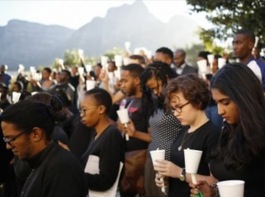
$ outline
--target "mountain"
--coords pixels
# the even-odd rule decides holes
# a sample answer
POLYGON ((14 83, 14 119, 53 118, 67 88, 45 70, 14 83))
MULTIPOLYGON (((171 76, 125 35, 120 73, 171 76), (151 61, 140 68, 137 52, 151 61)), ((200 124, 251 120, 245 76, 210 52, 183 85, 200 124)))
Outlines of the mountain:
POLYGON ((61 51, 56 50, 67 40, 68 40, 74 31, 70 29, 64 27, 52 25, 52 26, 38 24, 25 21, 16 20, 12 20, 4 27, 0 27, 0 45, 2 49, 0 56, 0 63, 9 65, 10 69, 15 67, 16 70, 18 64, 22 64, 28 66, 47 65, 51 63, 52 59, 57 56, 61 56, 61 51))
POLYGON ((106 52, 114 47, 124 48, 124 42, 131 41, 131 48, 144 47, 154 52, 158 48, 162 46, 166 46, 173 49, 175 47, 184 47, 188 44, 196 41, 194 32, 198 26, 195 21, 184 16, 178 15, 174 17, 167 23, 162 22, 149 12, 143 1, 139 0, 130 5, 126 4, 119 7, 112 8, 108 10, 106 17, 102 18, 98 17, 94 18, 91 22, 76 30, 71 29, 56 25, 45 25, 18 20, 12 20, 5 26, 0 27, 0 45, 3 49, 0 55, 0 64, 8 64, 10 69, 17 69, 18 64, 22 64, 26 66, 50 65, 56 57, 62 57, 65 50, 72 49, 82 48, 88 57, 97 56, 106 52))

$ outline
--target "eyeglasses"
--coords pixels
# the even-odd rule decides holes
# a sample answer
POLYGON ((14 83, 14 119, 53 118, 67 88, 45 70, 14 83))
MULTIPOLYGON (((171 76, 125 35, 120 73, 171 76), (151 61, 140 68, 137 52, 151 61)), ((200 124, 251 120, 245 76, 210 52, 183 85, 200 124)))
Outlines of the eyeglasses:
POLYGON ((187 102, 184 104, 180 106, 176 106, 173 108, 172 106, 171 110, 173 114, 176 112, 181 113, 182 112, 182 108, 191 103, 190 102, 189 100, 188 102, 187 102))
POLYGON ((27 130, 29 129, 25 130, 21 132, 15 136, 13 138, 9 139, 5 137, 3 137, 3 141, 12 147, 13 146, 12 143, 13 142, 19 137, 23 134, 27 132, 25 131, 29 131, 27 130))
POLYGON ((95 106, 85 109, 80 109, 79 111, 81 116, 82 114, 85 115, 86 115, 86 111, 93 109, 99 106, 95 106))

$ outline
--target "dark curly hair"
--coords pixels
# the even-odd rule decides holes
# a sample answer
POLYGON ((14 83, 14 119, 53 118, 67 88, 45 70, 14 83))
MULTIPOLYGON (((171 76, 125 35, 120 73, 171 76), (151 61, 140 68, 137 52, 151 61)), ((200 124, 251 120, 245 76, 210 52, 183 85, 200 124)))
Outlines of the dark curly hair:
POLYGON ((151 90, 146 86, 147 81, 154 77, 157 81, 161 79, 162 85, 162 87, 165 88, 168 82, 168 80, 173 78, 177 76, 175 72, 170 68, 168 64, 161 62, 157 61, 159 62, 154 62, 148 65, 141 75, 140 77, 141 81, 142 99, 142 109, 146 109, 145 112, 147 113, 147 117, 148 117, 152 116, 157 109, 160 108, 160 109, 164 107, 164 98, 163 94, 159 97, 155 99, 154 100, 154 95, 153 95, 151 90))
POLYGON ((165 100, 167 108, 169 109, 170 107, 171 94, 177 92, 182 92, 185 99, 189 101, 194 107, 200 110, 202 110, 206 109, 210 99, 210 91, 208 88, 206 83, 200 78, 197 75, 193 74, 187 74, 178 77, 169 81, 169 83, 166 88, 165 93, 165 100))

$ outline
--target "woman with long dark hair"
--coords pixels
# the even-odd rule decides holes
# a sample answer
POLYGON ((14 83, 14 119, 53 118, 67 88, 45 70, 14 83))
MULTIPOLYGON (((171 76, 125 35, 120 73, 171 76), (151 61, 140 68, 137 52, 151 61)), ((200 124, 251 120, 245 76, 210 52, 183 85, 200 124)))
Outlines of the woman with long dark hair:
MULTIPOLYGON (((213 78, 211 82, 211 88, 213 99, 217 102, 218 112, 224 119, 224 126, 219 141, 217 149, 212 156, 210 164, 210 170, 214 177, 220 181, 237 179, 245 181, 245 190, 244 197, 265 197, 265 179, 264 175, 265 169, 264 161, 265 131, 265 102, 263 90, 260 82, 253 72, 245 65, 237 63, 225 65, 213 78)), ((202 182, 195 187, 203 192, 204 197, 215 196, 217 191, 214 187, 210 188, 206 182, 202 182)), ((197 193, 197 189, 192 189, 191 193, 197 193)))
MULTIPOLYGON (((152 139, 151 143, 149 144, 148 151, 159 149, 165 149, 165 155, 166 159, 169 159, 170 152, 170 148, 173 141, 178 135, 181 128, 180 123, 174 115, 166 112, 164 103, 165 99, 163 92, 169 80, 177 76, 173 71, 168 64, 160 62, 155 62, 150 64, 149 64, 141 76, 141 85, 143 94, 142 97, 142 109, 146 112, 149 119, 149 128, 152 139)), ((155 185, 155 173, 153 165, 149 154, 148 153, 145 169, 145 187, 146 197, 151 197, 155 196, 157 197, 166 195, 162 193, 160 188, 155 185)))

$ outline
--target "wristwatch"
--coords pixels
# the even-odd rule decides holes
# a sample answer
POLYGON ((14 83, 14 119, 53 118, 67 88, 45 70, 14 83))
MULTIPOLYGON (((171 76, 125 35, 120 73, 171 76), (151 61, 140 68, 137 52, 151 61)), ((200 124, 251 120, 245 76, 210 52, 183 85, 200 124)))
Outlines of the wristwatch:
POLYGON ((185 174, 186 176, 186 172, 184 167, 182 170, 181 176, 180 174, 179 179, 181 181, 185 181, 186 179, 185 174))

